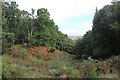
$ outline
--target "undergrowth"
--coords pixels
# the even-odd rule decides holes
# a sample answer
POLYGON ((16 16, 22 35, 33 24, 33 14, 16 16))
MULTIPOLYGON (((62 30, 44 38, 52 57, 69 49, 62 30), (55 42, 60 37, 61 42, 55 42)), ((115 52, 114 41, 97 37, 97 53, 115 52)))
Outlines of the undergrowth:
POLYGON ((118 63, 120 63, 120 59, 119 61, 118 56, 115 56, 104 61, 98 61, 97 64, 95 60, 82 60, 84 59, 79 60, 73 59, 74 55, 69 54, 64 52, 60 54, 56 54, 55 52, 47 54, 48 55, 46 56, 50 58, 45 58, 47 57, 41 53, 37 53, 34 55, 30 53, 29 53, 28 49, 24 48, 22 48, 20 49, 15 51, 11 51, 7 53, 4 53, 3 58, 2 73, 2 77, 5 78, 117 78, 118 76, 118 67, 119 69, 118 63), (98 68, 103 68, 101 69, 97 71, 98 68), (107 71, 111 69, 111 73, 110 71, 107 71), (104 71, 101 70, 104 69, 104 71))

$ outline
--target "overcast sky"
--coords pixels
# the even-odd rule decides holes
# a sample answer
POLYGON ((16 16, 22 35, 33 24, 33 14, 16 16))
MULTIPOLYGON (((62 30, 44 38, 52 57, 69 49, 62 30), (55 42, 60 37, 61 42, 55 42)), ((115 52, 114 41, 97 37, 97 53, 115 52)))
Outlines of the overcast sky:
POLYGON ((60 31, 61 31, 66 34, 71 35, 77 35, 81 36, 86 33, 86 31, 90 30, 92 29, 91 25, 92 27, 92 22, 96 7, 99 9, 103 7, 104 5, 109 4, 113 0, 13 0, 16 1, 19 6, 20 9, 22 10, 26 10, 30 12, 32 8, 36 10, 39 8, 47 8, 50 13, 51 20, 52 18, 56 24, 57 25, 58 25, 60 31))

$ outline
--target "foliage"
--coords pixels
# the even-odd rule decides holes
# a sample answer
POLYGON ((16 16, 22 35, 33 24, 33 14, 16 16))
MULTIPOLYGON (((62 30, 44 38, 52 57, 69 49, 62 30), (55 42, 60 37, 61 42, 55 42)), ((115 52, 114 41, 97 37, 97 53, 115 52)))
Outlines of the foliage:
MULTIPOLYGON (((32 55, 29 49, 31 48, 22 48, 22 50, 27 50, 25 58, 21 58, 24 56, 14 56, 13 54, 9 54, 12 52, 5 53, 3 56, 2 74, 3 78, 105 78, 103 77, 117 78, 118 76, 118 65, 116 61, 119 61, 119 56, 113 56, 113 57, 108 59, 104 61, 98 61, 96 64, 96 60, 92 59, 84 60, 83 59, 79 60, 75 60, 73 55, 66 53, 58 54, 60 53, 53 53, 50 55, 48 56, 52 59, 48 60, 46 60, 44 55, 41 54, 43 53, 39 53, 41 57, 42 58, 38 58, 38 56, 32 55), (97 71, 97 67, 98 69, 99 67, 104 69, 106 71, 104 75, 103 76, 103 72, 99 71, 97 71), (112 70, 112 73, 107 71, 110 69, 112 70), (105 65, 107 66, 104 66, 105 65)), ((19 49, 18 51, 15 53, 19 53, 19 49)), ((16 46, 19 47, 21 46, 16 46)))
POLYGON ((21 49, 18 51, 14 51, 9 54, 12 54, 14 56, 24 58, 26 55, 27 57, 27 50, 25 49, 21 49))
POLYGON ((113 2, 112 4, 104 6, 102 9, 98 10, 96 8, 96 12, 94 16, 92 30, 87 32, 82 38, 75 42, 68 38, 68 36, 60 31, 58 27, 50 17, 49 11, 47 9, 43 8, 37 10, 37 15, 35 15, 35 10, 31 8, 31 13, 28 12, 24 10, 20 10, 17 3, 13 1, 10 2, 4 2, 2 6, 2 21, 3 19, 2 28, 3 30, 1 39, 0 44, 2 44, 3 50, 4 55, 3 53, 2 77, 5 78, 92 78, 103 78, 107 77, 114 78, 118 77, 118 73, 120 61, 117 56, 112 56, 115 55, 119 55, 120 53, 120 43, 119 45, 120 37, 120 22, 119 24, 120 18, 120 12, 119 8, 120 6, 120 2, 113 2), (74 54, 71 53, 76 53, 77 56, 82 58, 79 60, 74 59, 74 54), (106 59, 108 59, 103 61, 99 59, 102 58, 106 59), (21 44, 17 46, 11 46, 15 44, 21 44), (40 47, 44 46, 44 48, 39 49, 41 48, 40 47), (95 57, 96 58, 100 60, 95 60, 95 57), (91 59, 91 57, 94 58, 94 59, 91 59), (23 46, 20 45, 22 44, 23 46), (72 54, 67 54, 70 53, 72 54), (112 58, 107 58, 110 57, 112 58))
POLYGON ((51 52, 55 52, 57 50, 53 47, 50 47, 49 50, 51 52))
MULTIPOLYGON (((71 52, 71 48, 73 45, 73 44, 72 40, 69 39, 67 35, 63 34, 62 32, 58 30, 58 26, 54 23, 53 19, 50 18, 50 15, 47 9, 43 8, 37 10, 37 15, 33 14, 35 13, 35 10, 33 9, 31 9, 31 13, 28 12, 24 10, 20 10, 17 3, 13 1, 9 2, 7 2, 3 3, 2 12, 3 24, 2 26, 3 32, 9 33, 13 33, 14 35, 14 39, 13 39, 15 43, 13 44, 22 44, 27 43, 28 46, 39 46, 56 47, 54 48, 62 50, 64 51, 71 52), (64 45, 64 50, 63 48, 64 45)), ((8 40, 7 37, 6 40, 8 40)))
POLYGON ((119 11, 120 6, 120 2, 119 1, 117 2, 113 2, 112 4, 104 6, 102 9, 98 10, 96 8, 96 12, 94 16, 92 30, 87 32, 83 37, 83 38, 77 41, 75 49, 77 56, 81 56, 80 57, 84 56, 89 57, 87 56, 92 56, 94 58, 101 59, 99 58, 105 59, 112 56, 113 55, 119 55, 120 53, 120 42, 119 44, 120 37, 119 35, 120 31, 119 24, 120 26, 119 21, 120 21, 118 17, 120 17, 120 9, 119 11))
POLYGON ((6 32, 2 32, 2 39, 0 44, 2 45, 2 53, 9 51, 9 49, 14 43, 14 34, 12 33, 6 32))

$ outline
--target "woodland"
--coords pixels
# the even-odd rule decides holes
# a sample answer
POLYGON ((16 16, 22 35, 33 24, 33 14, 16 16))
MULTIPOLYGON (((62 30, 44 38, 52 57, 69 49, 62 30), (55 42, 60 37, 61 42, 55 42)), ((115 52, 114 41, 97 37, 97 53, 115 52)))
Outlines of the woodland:
POLYGON ((70 39, 68 35, 63 33, 59 30, 59 26, 55 24, 54 20, 50 18, 50 14, 48 10, 49 9, 41 8, 37 10, 33 9, 31 9, 31 13, 28 13, 30 12, 24 10, 20 10, 18 7, 19 5, 14 1, 10 1, 12 2, 3 2, 2 5, 2 32, 0 32, 2 34, 2 38, 0 39, 0 43, 2 46, 2 74, 2 78, 63 78, 67 79, 74 78, 88 78, 92 79, 99 78, 112 78, 116 79, 119 78, 120 62, 120 58, 119 60, 120 54, 120 1, 115 2, 111 2, 111 4, 105 6, 99 10, 98 11, 97 7, 93 18, 93 23, 92 30, 87 31, 81 39, 80 37, 77 41, 70 39), (37 12, 36 16, 35 12, 37 12))

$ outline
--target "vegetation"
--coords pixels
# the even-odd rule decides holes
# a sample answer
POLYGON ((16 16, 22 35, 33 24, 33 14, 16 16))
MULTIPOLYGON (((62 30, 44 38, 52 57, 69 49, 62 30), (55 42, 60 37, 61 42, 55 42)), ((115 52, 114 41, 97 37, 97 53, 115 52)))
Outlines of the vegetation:
POLYGON ((102 58, 105 59, 112 56, 113 55, 120 55, 120 42, 119 44, 120 38, 120 22, 119 24, 120 18, 119 19, 120 15, 120 2, 114 2, 113 4, 104 6, 102 9, 98 10, 96 8, 96 12, 94 17, 93 22, 92 30, 87 32, 82 39, 78 40, 77 43, 75 50, 78 56, 79 55, 80 57, 84 56, 85 57, 92 56, 92 58, 96 58, 98 59, 102 58))
POLYGON ((53 47, 50 47, 49 50, 51 52, 55 52, 57 50, 53 47))
POLYGON ((59 29, 58 27, 50 17, 50 15, 47 9, 43 8, 36 10, 37 14, 35 16, 35 10, 31 8, 31 13, 28 13, 27 11, 19 9, 17 3, 13 1, 9 2, 4 2, 2 6, 2 30, 1 35, 2 33, 2 39, 0 39, 0 45, 1 43, 3 48, 2 53, 2 57, 3 61, 2 68, 2 78, 118 78, 120 73, 119 72, 120 59, 117 57, 120 57, 120 42, 119 44, 120 36, 120 22, 119 24, 120 18, 120 1, 114 2, 112 4, 104 6, 102 9, 98 10, 96 8, 96 12, 93 19, 93 23, 92 30, 87 32, 86 33, 82 38, 76 41, 69 39, 67 35, 58 30, 59 29))
MULTIPOLYGON (((58 26, 54 23, 53 19, 50 19, 50 15, 47 9, 43 8, 37 10, 37 15, 33 14, 35 13, 35 10, 33 9, 31 9, 31 13, 29 13, 26 11, 18 9, 18 4, 17 6, 16 2, 12 1, 11 3, 7 2, 3 3, 3 10, 2 14, 3 22, 3 27, 2 25, 3 33, 2 31, 3 37, 2 39, 3 43, 2 42, 4 49, 8 49, 12 44, 25 44, 29 46, 38 46, 55 47, 57 49, 64 50, 62 51, 67 51, 71 52, 67 49, 70 49, 73 45, 74 47, 74 42, 68 38, 68 36, 64 34, 60 31, 58 30, 58 26), (64 45, 64 49, 63 47, 64 45)), ((6 51, 8 50, 3 50, 3 54, 6 51)))
POLYGON ((21 46, 23 45, 13 45, 11 49, 15 48, 13 49, 15 50, 8 53, 4 53, 3 58, 3 64, 2 73, 3 71, 2 77, 5 78, 118 78, 118 63, 120 60, 118 61, 118 56, 114 56, 111 58, 104 61, 101 60, 101 61, 96 62, 96 60, 93 60, 89 58, 86 60, 81 59, 79 60, 74 59, 75 56, 61 51, 56 50, 58 51, 51 53, 45 51, 48 50, 43 47, 31 48, 26 48, 21 46), (26 54, 25 56, 23 53, 23 52, 26 54), (100 68, 99 70, 97 69, 100 68), (37 53, 34 53, 35 52, 37 53))

